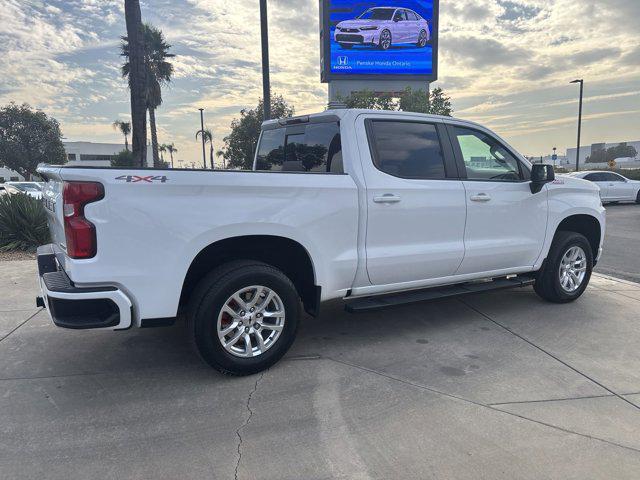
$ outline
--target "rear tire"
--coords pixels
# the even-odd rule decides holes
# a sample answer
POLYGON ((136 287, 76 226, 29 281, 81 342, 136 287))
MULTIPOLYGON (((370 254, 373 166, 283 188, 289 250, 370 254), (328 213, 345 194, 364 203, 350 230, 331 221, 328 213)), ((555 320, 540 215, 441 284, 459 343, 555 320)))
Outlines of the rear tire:
POLYGON ((300 300, 295 287, 289 279, 279 270, 262 262, 242 260, 230 262, 214 270, 199 283, 191 297, 188 309, 188 330, 192 341, 202 359, 221 373, 241 376, 257 373, 271 367, 284 356, 295 339, 301 314, 300 300), (273 293, 271 307, 261 311, 265 312, 265 316, 259 315, 265 323, 259 325, 256 316, 261 304, 251 307, 251 302, 258 297, 260 291, 273 293), (271 320, 266 318, 268 314, 272 315, 274 309, 282 311, 281 325, 270 326, 271 320), (250 296, 252 288, 255 292, 255 297, 240 297, 240 301, 247 302, 242 305, 233 300, 234 295, 245 289, 250 296), (233 329, 227 336, 219 337, 224 327, 233 329), (230 304, 236 312, 233 317, 228 313, 230 304), (236 344, 230 345, 236 334, 240 336, 236 344), (262 341, 258 342, 257 335, 261 335, 262 341), (256 314, 248 312, 254 307, 256 314), (245 337, 250 337, 247 344, 245 337), (222 345, 224 340, 228 346, 222 345), (223 320, 229 323, 222 324, 223 320))
POLYGON ((593 267, 593 253, 589 242, 586 237, 576 232, 558 231, 553 241, 543 268, 539 271, 533 288, 541 298, 554 303, 565 303, 573 301, 580 297, 588 285, 593 267), (575 259, 571 253, 576 253, 575 259))
POLYGON ((636 204, 640 204, 640 189, 637 194, 635 202, 636 204))

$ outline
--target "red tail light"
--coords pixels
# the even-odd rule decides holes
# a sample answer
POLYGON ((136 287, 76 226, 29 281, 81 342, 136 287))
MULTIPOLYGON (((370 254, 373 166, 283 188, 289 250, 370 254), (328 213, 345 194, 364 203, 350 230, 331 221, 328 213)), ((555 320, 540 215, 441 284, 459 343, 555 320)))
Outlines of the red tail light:
POLYGON ((67 253, 69 257, 77 259, 85 259, 95 257, 97 250, 97 241, 96 237, 95 226, 84 217, 84 209, 85 205, 99 200, 104 197, 104 188, 102 184, 95 182, 64 182, 63 197, 63 211, 67 253))

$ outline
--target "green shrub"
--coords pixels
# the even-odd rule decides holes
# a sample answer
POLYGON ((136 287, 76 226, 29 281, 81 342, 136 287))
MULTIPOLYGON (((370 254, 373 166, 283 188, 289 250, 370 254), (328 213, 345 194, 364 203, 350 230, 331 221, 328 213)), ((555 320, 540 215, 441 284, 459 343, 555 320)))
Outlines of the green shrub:
POLYGON ((0 251, 33 250, 39 246, 50 242, 50 236, 47 221, 47 215, 40 201, 25 194, 5 194, 0 197, 0 251))
POLYGON ((134 156, 132 152, 127 150, 123 150, 114 157, 111 161, 111 167, 133 167, 137 166, 134 160, 134 156))

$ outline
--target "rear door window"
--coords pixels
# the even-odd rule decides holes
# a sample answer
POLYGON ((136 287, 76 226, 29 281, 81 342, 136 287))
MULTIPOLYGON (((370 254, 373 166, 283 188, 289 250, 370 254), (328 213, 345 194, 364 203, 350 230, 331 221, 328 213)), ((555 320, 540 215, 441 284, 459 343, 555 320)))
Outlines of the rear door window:
POLYGON ((343 173, 341 144, 339 124, 335 122, 300 125, 296 125, 264 131, 261 138, 256 157, 255 170, 318 173, 343 173))
POLYGON ((442 179, 446 177, 443 152, 437 130, 434 124, 418 122, 404 121, 373 120, 370 125, 370 140, 375 166, 383 172, 393 176, 411 179, 442 179))

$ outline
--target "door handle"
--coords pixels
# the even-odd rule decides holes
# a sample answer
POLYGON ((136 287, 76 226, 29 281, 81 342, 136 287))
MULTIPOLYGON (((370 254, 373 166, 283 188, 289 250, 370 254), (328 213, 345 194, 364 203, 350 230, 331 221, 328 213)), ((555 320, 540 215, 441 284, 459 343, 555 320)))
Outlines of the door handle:
POLYGON ((376 203, 397 203, 401 201, 401 197, 393 194, 388 194, 388 193, 381 196, 374 196, 372 200, 376 203))
POLYGON ((491 197, 484 193, 480 193, 476 195, 473 195, 469 198, 473 201, 478 202, 487 202, 491 200, 491 197))

